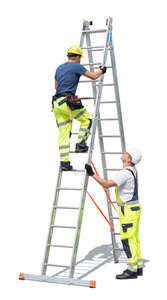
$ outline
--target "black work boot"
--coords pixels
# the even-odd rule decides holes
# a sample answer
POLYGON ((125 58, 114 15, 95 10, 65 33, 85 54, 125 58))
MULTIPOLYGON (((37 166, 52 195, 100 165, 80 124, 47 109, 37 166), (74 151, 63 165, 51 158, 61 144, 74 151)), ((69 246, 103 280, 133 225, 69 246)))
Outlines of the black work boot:
POLYGON ((75 152, 77 153, 81 153, 88 152, 88 146, 84 143, 83 142, 79 144, 76 144, 76 147, 75 152))
POLYGON ((143 276, 143 268, 138 268, 137 271, 137 275, 139 276, 143 276))
POLYGON ((73 168, 71 164, 70 166, 70 162, 61 162, 61 171, 71 171, 73 168))
POLYGON ((128 270, 126 270, 121 274, 116 275, 116 279, 136 279, 137 277, 137 272, 132 272, 128 270))

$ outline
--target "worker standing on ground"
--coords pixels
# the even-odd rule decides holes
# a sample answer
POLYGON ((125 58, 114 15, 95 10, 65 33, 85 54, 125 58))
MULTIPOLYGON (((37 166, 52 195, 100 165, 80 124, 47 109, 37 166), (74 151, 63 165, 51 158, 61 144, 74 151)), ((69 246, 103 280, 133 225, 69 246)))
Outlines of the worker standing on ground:
POLYGON ((81 48, 75 45, 68 49, 68 62, 60 65, 57 69, 55 75, 55 83, 56 93, 53 97, 53 108, 59 130, 59 147, 61 166, 61 171, 69 171, 73 168, 70 164, 69 154, 70 150, 70 140, 72 125, 72 119, 75 119, 81 123, 80 126, 78 138, 75 151, 79 153, 88 151, 87 140, 90 134, 90 130, 92 123, 93 116, 88 112, 82 104, 80 99, 75 96, 79 80, 81 75, 83 75, 93 80, 97 79, 99 77, 106 72, 106 67, 100 67, 100 70, 97 72, 89 72, 84 66, 80 64, 81 58, 83 58, 83 53, 81 48))
POLYGON ((123 273, 115 276, 118 279, 126 279, 137 278, 137 276, 143 275, 143 261, 141 257, 140 243, 139 238, 139 224, 141 209, 138 198, 138 180, 137 171, 135 165, 141 160, 142 156, 139 150, 135 149, 132 149, 127 152, 123 153, 121 159, 123 163, 123 169, 114 176, 112 180, 105 180, 100 177, 95 175, 90 165, 86 164, 85 167, 89 176, 92 176, 98 183, 106 188, 116 187, 116 200, 119 207, 119 211, 120 229, 121 239, 123 247, 128 259, 127 269, 123 273))

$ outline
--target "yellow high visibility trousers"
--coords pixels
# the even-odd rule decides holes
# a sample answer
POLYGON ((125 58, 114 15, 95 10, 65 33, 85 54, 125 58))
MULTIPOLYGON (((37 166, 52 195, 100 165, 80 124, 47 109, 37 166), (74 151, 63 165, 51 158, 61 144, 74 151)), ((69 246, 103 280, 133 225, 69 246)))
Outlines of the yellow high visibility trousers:
POLYGON ((132 272, 136 272, 138 268, 144 267, 143 266, 143 261, 141 255, 140 243, 139 236, 139 223, 141 211, 141 204, 127 205, 126 202, 124 206, 119 206, 119 211, 120 229, 121 239, 125 253, 126 253, 128 260, 128 262, 127 269, 132 272))
POLYGON ((60 97, 60 98, 56 100, 53 104, 54 104, 53 109, 58 127, 59 131, 59 143, 60 161, 66 162, 70 161, 69 157, 70 147, 70 136, 72 128, 72 120, 69 120, 71 116, 71 119, 75 119, 81 123, 80 126, 77 143, 85 142, 85 145, 90 134, 90 129, 93 117, 83 106, 83 108, 74 110, 69 113, 69 109, 66 103, 62 101, 67 97, 60 97))

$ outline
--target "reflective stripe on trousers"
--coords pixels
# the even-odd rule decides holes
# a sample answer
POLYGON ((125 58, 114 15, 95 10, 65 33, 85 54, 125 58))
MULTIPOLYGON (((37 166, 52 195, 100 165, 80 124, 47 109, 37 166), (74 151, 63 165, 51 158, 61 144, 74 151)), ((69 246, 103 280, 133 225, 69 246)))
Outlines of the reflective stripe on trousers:
MULTIPOLYGON (((54 102, 54 108, 53 108, 57 123, 59 131, 59 144, 60 160, 66 162, 64 161, 69 161, 70 143, 70 136, 72 128, 72 122, 69 117, 69 111, 66 103, 61 104, 63 105, 57 105, 66 97, 61 97, 54 102)), ((90 136, 90 131, 89 129, 91 121, 94 117, 84 108, 83 108, 75 110, 71 112, 72 119, 75 119, 81 123, 80 126, 78 138, 77 143, 81 143, 83 140, 86 144, 89 134, 90 136)))

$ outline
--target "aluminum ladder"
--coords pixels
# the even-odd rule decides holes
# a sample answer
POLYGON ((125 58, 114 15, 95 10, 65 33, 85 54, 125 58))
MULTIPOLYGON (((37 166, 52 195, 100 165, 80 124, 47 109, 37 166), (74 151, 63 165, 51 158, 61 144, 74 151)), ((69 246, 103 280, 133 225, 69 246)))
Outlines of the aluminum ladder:
MULTIPOLYGON (((104 82, 105 74, 101 76, 98 80, 81 80, 79 84, 90 83, 92 86, 93 97, 81 97, 83 101, 94 100, 94 117, 91 132, 89 150, 87 154, 87 163, 90 165, 94 148, 96 129, 97 128, 98 132, 99 142, 104 179, 108 179, 108 172, 120 170, 121 169, 115 168, 116 169, 107 168, 106 155, 121 155, 125 150, 125 141, 119 93, 119 92, 116 68, 112 36, 112 18, 109 17, 106 22, 106 29, 92 30, 89 28, 94 24, 84 20, 82 30, 80 42, 80 46, 83 50, 87 50, 88 58, 88 63, 82 65, 88 66, 91 72, 95 72, 99 65, 105 66, 112 71, 113 82, 107 83, 104 82), (117 118, 100 118, 100 106, 107 103, 115 105, 117 113, 117 118), (109 124, 114 121, 118 123, 119 133, 118 135, 104 135, 102 129, 103 122, 109 122, 109 124), (120 151, 105 151, 105 138, 114 139, 120 139, 120 151), (106 35, 104 46, 92 46, 91 41, 91 35, 96 34, 100 34, 103 33, 106 35), (102 100, 102 91, 107 86, 114 90, 115 98, 109 101, 102 100), (101 51, 103 55, 103 58, 101 62, 94 62, 93 55, 93 51, 101 51), (110 58, 111 65, 106 65, 108 55, 110 58), (86 41, 86 46, 84 46, 84 41, 86 41)), ((84 179, 82 188, 66 188, 61 187, 62 178, 65 172, 62 172, 60 168, 59 169, 57 179, 56 190, 52 209, 46 246, 42 268, 41 275, 28 274, 24 273, 20 273, 19 279, 39 281, 62 284, 95 287, 97 283, 93 280, 81 280, 74 277, 78 247, 79 243, 82 222, 88 181, 89 177, 86 173, 85 169, 74 169, 67 173, 76 172, 82 172, 84 179), (56 264, 49 264, 49 258, 51 247, 68 249, 72 250, 70 265, 56 264), (76 226, 71 226, 55 225, 56 214, 57 210, 77 210, 78 212, 76 226), (73 245, 66 245, 52 244, 52 237, 54 232, 57 228, 64 230, 63 229, 75 230, 75 236, 73 245), (80 199, 80 203, 77 207, 63 206, 59 205, 59 194, 61 190, 68 190, 70 192, 81 191, 80 199), (46 274, 48 266, 49 267, 67 268, 69 272, 68 278, 61 277, 61 271, 59 276, 47 276, 46 274)), ((113 248, 114 262, 117 263, 118 261, 119 252, 123 250, 117 246, 116 239, 116 235, 120 234, 111 230, 111 239, 113 248)), ((115 219, 120 219, 117 217, 113 217, 112 208, 108 199, 106 196, 109 219, 110 222, 114 228, 115 219)), ((110 195, 110 191, 106 189, 108 194, 110 195)), ((82 155, 77 153, 76 155, 82 155)))

